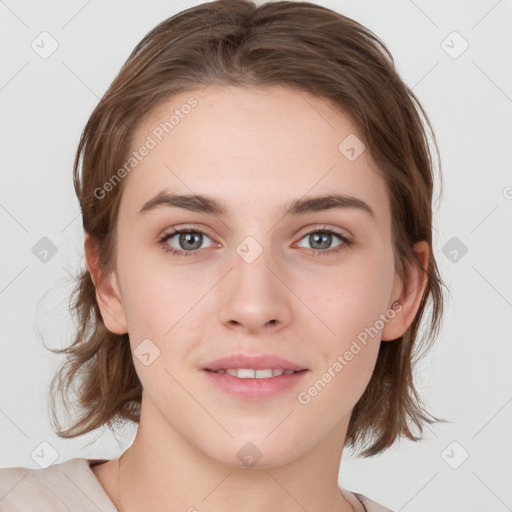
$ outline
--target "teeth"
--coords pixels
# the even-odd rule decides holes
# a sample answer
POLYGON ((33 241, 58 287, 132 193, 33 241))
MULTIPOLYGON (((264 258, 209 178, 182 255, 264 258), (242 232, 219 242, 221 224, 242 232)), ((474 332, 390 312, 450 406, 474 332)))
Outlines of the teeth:
POLYGON ((265 378, 269 378, 282 375, 283 374, 288 375, 294 373, 294 370, 272 369, 263 369, 259 370, 249 369, 228 369, 224 370, 223 369, 215 372, 222 374, 226 373, 233 376, 240 378, 257 378, 261 379, 265 378))

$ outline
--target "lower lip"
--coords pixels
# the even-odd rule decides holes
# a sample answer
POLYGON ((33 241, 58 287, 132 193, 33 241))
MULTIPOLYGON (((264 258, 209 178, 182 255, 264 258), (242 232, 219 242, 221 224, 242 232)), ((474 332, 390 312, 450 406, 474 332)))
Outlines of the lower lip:
POLYGON ((286 375, 282 375, 264 379, 250 378, 243 379, 225 373, 221 374, 207 370, 202 370, 221 390, 234 397, 249 400, 257 400, 269 398, 279 393, 296 385, 303 380, 309 370, 305 370, 286 375))

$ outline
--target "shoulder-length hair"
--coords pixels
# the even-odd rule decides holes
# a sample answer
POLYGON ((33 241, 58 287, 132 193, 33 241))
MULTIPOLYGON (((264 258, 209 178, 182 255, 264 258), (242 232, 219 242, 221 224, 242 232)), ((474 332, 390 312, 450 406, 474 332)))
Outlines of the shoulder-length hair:
MULTIPOLYGON (((416 317, 405 333, 397 340, 381 342, 374 372, 366 389, 352 411, 346 441, 365 457, 385 451, 400 435, 416 442, 415 427, 421 435, 423 424, 440 421, 425 410, 413 382, 413 367, 418 359, 420 342, 428 349, 439 331, 443 308, 443 283, 438 272, 432 245, 432 200, 435 164, 428 139, 430 134, 440 167, 439 151, 430 121, 415 95, 400 78, 389 50, 377 36, 356 21, 316 4, 299 1, 277 1, 259 5, 249 0, 217 0, 192 7, 165 20, 148 33, 134 49, 91 115, 82 133, 75 156, 73 180, 82 213, 84 230, 96 240, 99 250, 100 268, 105 275, 114 270, 116 249, 115 230, 124 180, 109 189, 108 194, 98 192, 127 161, 135 131, 143 118, 176 93, 194 90, 215 83, 242 87, 286 85, 329 101, 351 117, 386 184, 392 211, 392 234, 395 269, 406 283, 406 264, 417 261, 412 246, 421 239, 427 241, 430 249, 427 270, 427 284, 416 317), (423 339, 418 340, 420 322, 430 302, 431 312, 423 339)), ((105 425, 112 429, 117 422, 139 421, 142 387, 133 363, 128 334, 118 335, 106 330, 95 296, 95 288, 88 269, 84 268, 77 277, 69 306, 78 326, 73 343, 68 348, 52 350, 68 356, 51 382, 51 417, 59 437, 71 438, 105 425), (68 429, 62 429, 55 410, 55 386, 67 408, 72 401, 79 405, 81 414, 68 429)))

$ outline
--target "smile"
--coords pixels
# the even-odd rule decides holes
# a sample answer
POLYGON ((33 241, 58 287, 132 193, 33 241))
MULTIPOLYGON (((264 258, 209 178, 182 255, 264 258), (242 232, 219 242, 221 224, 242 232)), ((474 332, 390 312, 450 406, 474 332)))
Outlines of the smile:
POLYGON ((282 375, 288 375, 296 372, 292 370, 276 369, 260 369, 256 370, 252 369, 222 369, 215 371, 215 373, 222 374, 228 374, 242 379, 253 378, 262 379, 266 378, 270 378, 282 375))

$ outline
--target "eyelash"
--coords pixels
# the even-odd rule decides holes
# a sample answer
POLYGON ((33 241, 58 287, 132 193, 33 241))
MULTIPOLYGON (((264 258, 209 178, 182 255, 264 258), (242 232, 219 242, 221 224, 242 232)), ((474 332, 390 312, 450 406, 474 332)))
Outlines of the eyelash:
MULTIPOLYGON (((172 248, 166 242, 171 238, 178 234, 189 233, 197 233, 205 235, 210 238, 207 234, 200 230, 189 227, 179 230, 172 229, 174 230, 172 232, 162 235, 158 240, 158 244, 161 245, 164 251, 174 256, 193 256, 203 249, 196 249, 189 251, 185 251, 172 248)), ((336 254, 347 248, 351 247, 354 242, 350 239, 338 232, 333 230, 313 228, 303 234, 300 240, 308 235, 313 233, 332 234, 339 238, 342 242, 341 244, 332 249, 323 250, 317 249, 310 249, 315 257, 319 256, 332 255, 336 254)))

